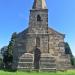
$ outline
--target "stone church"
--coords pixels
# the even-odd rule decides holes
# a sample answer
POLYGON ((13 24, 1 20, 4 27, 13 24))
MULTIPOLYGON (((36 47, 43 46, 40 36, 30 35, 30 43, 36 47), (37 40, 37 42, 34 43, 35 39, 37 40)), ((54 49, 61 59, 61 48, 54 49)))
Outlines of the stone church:
POLYGON ((34 0, 34 2, 31 10, 30 11, 29 20, 29 24, 28 28, 21 32, 17 34, 16 39, 15 37, 15 42, 13 52, 13 63, 12 67, 13 69, 26 70, 32 70, 36 69, 43 70, 62 70, 67 69, 71 67, 70 56, 70 55, 65 53, 65 49, 64 42, 65 35, 61 33, 56 31, 53 29, 49 27, 48 26, 48 10, 46 5, 46 1, 44 0, 34 0))

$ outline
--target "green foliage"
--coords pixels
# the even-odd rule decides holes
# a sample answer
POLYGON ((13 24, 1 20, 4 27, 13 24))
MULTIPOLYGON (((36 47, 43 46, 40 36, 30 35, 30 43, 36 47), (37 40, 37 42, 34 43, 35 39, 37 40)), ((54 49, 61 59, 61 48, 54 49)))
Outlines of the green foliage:
POLYGON ((68 54, 72 55, 72 53, 69 45, 66 41, 65 44, 65 53, 68 54))
POLYGON ((1 57, 0 59, 0 69, 4 68, 3 67, 3 62, 1 57))
POLYGON ((0 58, 0 64, 2 64, 2 58, 0 58))
POLYGON ((74 57, 70 48, 69 44, 66 42, 65 45, 65 53, 70 55, 71 64, 74 66, 75 64, 74 57))
POLYGON ((12 54, 15 42, 16 36, 17 34, 15 33, 17 32, 13 33, 11 40, 9 43, 8 48, 7 48, 9 56, 10 56, 14 55, 12 54))
POLYGON ((75 63, 74 58, 75 57, 71 56, 71 63, 74 67, 75 63))
POLYGON ((12 64, 13 56, 13 50, 15 42, 16 37, 16 33, 13 33, 11 40, 9 43, 8 47, 7 45, 7 50, 4 52, 3 57, 3 62, 4 64, 6 69, 10 69, 12 64))

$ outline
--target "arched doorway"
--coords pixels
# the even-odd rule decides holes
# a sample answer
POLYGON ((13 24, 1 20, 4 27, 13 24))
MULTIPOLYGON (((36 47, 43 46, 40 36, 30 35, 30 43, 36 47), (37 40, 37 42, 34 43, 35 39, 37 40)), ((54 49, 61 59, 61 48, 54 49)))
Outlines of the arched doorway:
POLYGON ((34 69, 39 70, 39 65, 41 53, 39 48, 36 47, 34 51, 34 69))

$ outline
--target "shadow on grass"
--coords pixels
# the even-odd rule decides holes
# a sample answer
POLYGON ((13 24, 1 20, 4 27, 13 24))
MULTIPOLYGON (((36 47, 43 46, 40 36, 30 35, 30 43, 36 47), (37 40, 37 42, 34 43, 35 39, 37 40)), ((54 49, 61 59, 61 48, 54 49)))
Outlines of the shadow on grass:
POLYGON ((16 72, 18 70, 7 69, 1 68, 3 69, 0 69, 1 70, 5 71, 6 72, 16 72))

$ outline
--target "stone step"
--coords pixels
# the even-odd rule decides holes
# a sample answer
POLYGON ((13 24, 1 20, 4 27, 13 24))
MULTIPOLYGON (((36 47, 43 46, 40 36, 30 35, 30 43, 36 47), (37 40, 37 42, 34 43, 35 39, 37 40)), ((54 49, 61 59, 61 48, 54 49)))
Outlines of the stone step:
POLYGON ((42 62, 44 61, 40 62, 40 64, 55 64, 55 62, 42 62))
POLYGON ((33 63, 28 62, 26 63, 18 63, 18 66, 21 67, 32 67, 32 65, 33 63))
POLYGON ((47 59, 49 60, 45 59, 47 60, 40 60, 40 62, 47 62, 54 63, 55 61, 56 60, 51 60, 47 59))
POLYGON ((56 68, 43 68, 39 70, 44 71, 45 71, 48 72, 46 71, 55 72, 56 70, 56 68))
POLYGON ((49 59, 54 60, 56 58, 52 57, 41 56, 41 59, 49 59))
POLYGON ((18 70, 23 71, 32 71, 34 69, 30 67, 18 67, 18 70))
POLYGON ((18 66, 18 69, 32 69, 32 67, 22 67, 18 66))
POLYGON ((28 64, 26 63, 30 64, 33 64, 33 62, 18 62, 18 64, 28 64))
POLYGON ((49 68, 56 67, 56 63, 40 63, 40 67, 44 67, 49 68))
POLYGON ((26 58, 22 59, 19 59, 19 62, 33 62, 33 59, 31 58, 26 58))
POLYGON ((40 61, 40 65, 56 65, 56 63, 44 62, 41 63, 40 61))

